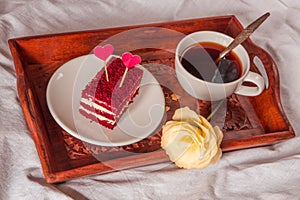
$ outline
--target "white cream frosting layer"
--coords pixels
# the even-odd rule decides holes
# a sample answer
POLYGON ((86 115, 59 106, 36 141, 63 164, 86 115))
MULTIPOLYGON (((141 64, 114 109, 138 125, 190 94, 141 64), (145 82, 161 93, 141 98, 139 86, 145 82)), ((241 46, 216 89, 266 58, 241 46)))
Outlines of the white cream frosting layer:
MULTIPOLYGON (((91 98, 87 99, 85 98, 81 98, 81 102, 82 102, 87 105, 95 109, 105 112, 114 116, 115 116, 115 113, 112 112, 104 107, 101 106, 91 101, 93 100, 91 98)), ((101 101, 100 103, 102 103, 101 101)))
POLYGON ((80 109, 91 115, 95 116, 96 118, 102 121, 105 121, 109 123, 109 124, 113 124, 117 121, 109 119, 103 116, 90 111, 85 108, 81 106, 78 108, 80 109))

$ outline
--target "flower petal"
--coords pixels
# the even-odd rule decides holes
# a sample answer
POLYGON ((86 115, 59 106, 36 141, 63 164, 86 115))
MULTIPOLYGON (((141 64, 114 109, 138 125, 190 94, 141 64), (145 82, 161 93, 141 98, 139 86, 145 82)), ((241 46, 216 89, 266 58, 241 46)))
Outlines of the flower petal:
POLYGON ((195 112, 186 107, 176 110, 172 121, 167 122, 163 127, 162 131, 161 146, 165 150, 171 161, 175 162, 176 165, 180 167, 189 169, 192 168, 204 168, 210 164, 214 164, 221 158, 222 152, 220 148, 220 145, 223 138, 223 134, 217 126, 213 128, 209 122, 203 117, 195 112))
POLYGON ((185 108, 180 108, 176 110, 174 115, 173 116, 173 120, 178 121, 185 121, 195 126, 197 126, 198 123, 200 123, 199 118, 199 117, 195 112, 191 110, 187 107, 183 107, 185 108))

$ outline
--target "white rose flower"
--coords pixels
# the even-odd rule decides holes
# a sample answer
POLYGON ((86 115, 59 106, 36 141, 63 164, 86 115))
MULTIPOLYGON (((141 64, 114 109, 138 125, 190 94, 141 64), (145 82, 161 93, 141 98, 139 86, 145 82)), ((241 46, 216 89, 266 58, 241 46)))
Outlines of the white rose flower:
POLYGON ((205 118, 200 115, 198 115, 187 107, 176 109, 173 119, 175 121, 169 121, 163 126, 161 143, 161 147, 165 149, 166 153, 175 164, 179 167, 188 169, 195 168, 203 168, 209 165, 217 162, 221 158, 222 152, 220 146, 223 136, 223 134, 217 125, 214 129, 209 122, 205 118))

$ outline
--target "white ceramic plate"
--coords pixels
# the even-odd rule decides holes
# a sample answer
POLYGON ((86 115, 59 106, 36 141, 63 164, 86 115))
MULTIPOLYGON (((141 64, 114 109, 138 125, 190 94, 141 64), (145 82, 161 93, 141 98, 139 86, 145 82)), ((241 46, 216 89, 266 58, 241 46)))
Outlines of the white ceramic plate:
POLYGON ((159 84, 150 72, 140 65, 138 67, 144 71, 142 80, 140 86, 139 94, 134 98, 134 102, 130 104, 127 110, 122 116, 117 125, 113 130, 104 127, 95 122, 92 122, 79 113, 80 100, 82 91, 88 83, 105 64, 92 54, 75 58, 67 62, 58 69, 53 75, 48 83, 46 97, 48 106, 51 114, 58 124, 66 131, 75 137, 83 141, 93 144, 104 146, 119 146, 131 144, 141 140, 153 133, 162 123, 165 113, 165 102, 163 93, 159 84))

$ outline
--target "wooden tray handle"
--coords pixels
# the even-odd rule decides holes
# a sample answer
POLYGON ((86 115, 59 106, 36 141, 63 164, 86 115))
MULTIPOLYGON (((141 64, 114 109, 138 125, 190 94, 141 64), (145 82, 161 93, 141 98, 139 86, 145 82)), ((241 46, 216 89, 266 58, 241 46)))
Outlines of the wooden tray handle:
POLYGON ((250 51, 248 51, 251 61, 251 70, 259 73, 259 72, 256 66, 253 62, 255 56, 259 57, 263 64, 267 74, 269 82, 269 87, 260 95, 252 99, 251 100, 253 106, 257 106, 263 104, 264 106, 273 109, 267 109, 257 110, 257 114, 259 117, 262 124, 267 124, 264 128, 266 132, 275 132, 288 129, 293 133, 294 132, 284 111, 283 107, 281 103, 280 92, 280 80, 278 68, 273 59, 267 51, 259 47, 251 42, 251 46, 250 51), (278 120, 271 120, 270 116, 278 120))
POLYGON ((30 117, 31 119, 31 120, 35 121, 36 117, 34 113, 34 109, 32 105, 31 99, 33 99, 34 98, 32 92, 30 88, 25 86, 25 81, 23 76, 17 79, 18 90, 20 103, 21 103, 24 112, 25 118, 30 117))

